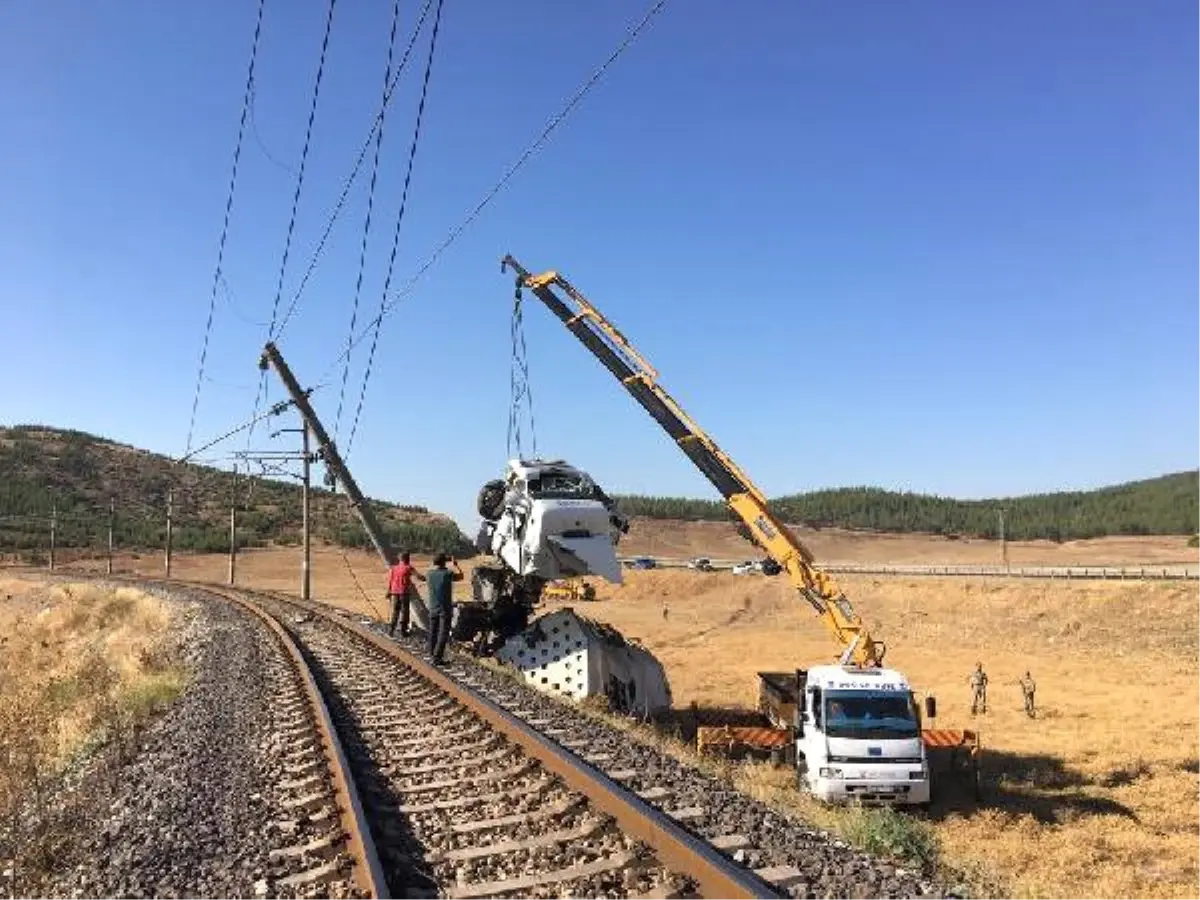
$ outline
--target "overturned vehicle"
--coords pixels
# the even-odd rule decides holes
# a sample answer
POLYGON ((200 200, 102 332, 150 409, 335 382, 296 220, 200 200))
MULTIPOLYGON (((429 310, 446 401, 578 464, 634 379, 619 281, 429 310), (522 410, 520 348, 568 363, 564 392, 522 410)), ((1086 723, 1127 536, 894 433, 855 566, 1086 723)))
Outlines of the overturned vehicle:
POLYGON ((561 460, 510 460, 504 477, 485 483, 478 496, 478 511, 483 520, 476 541, 476 548, 485 557, 473 571, 471 599, 457 604, 453 632, 455 640, 473 644, 477 653, 493 653, 506 639, 524 631, 547 583, 559 579, 586 576, 598 576, 616 584, 623 580, 615 546, 629 527, 615 504, 587 473, 561 460))

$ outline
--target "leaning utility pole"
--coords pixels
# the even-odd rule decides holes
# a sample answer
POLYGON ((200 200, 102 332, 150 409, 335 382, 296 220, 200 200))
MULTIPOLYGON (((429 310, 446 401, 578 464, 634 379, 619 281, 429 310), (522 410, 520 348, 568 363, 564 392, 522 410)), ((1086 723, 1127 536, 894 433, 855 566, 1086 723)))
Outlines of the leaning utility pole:
POLYGON ((274 367, 308 427, 316 439, 324 462, 342 486, 381 558, 389 568, 397 562, 397 556, 369 505, 341 458, 333 442, 318 418, 308 399, 308 393, 302 389, 273 342, 267 342, 258 366, 264 370, 269 366, 274 367))
POLYGON ((107 555, 106 574, 113 575, 114 530, 115 510, 115 500, 110 498, 108 518, 107 541, 107 555))
POLYGON ((57 505, 54 501, 52 508, 50 527, 49 562, 49 568, 52 572, 55 568, 55 558, 57 531, 57 505))
POLYGON ((169 489, 167 495, 167 508, 166 523, 165 546, 165 577, 169 579, 171 577, 173 524, 173 490, 169 489))
MULTIPOLYGON (((340 483, 379 555, 387 567, 395 566, 398 557, 365 497, 357 485, 309 401, 309 392, 303 390, 273 342, 267 342, 259 362, 260 370, 274 367, 307 427, 317 441, 319 456, 333 475, 336 483, 340 483)), ((424 631, 428 629, 428 611, 419 596, 414 596, 412 607, 417 626, 424 631)))

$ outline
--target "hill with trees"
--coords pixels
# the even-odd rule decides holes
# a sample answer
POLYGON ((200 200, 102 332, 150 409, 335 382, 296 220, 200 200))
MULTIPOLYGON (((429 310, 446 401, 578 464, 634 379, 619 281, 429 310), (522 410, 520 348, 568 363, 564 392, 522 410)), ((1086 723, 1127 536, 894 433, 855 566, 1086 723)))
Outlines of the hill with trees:
MULTIPOLYGON (((817 529, 828 527, 884 532, 914 532, 987 538, 998 538, 1001 508, 1007 537, 1014 540, 1043 539, 1062 541, 1113 535, 1196 534, 1200 517, 1200 471, 1189 471, 1087 491, 1061 492, 982 500, 967 500, 866 487, 842 488, 783 496, 769 503, 775 514, 784 521, 817 529)), ((726 504, 718 501, 650 496, 618 496, 617 501, 624 514, 659 519, 725 521, 734 519, 726 504)))
MULTIPOLYGON (((106 548, 109 504, 113 503, 115 544, 122 549, 141 549, 164 546, 167 491, 173 492, 173 546, 182 550, 227 551, 230 506, 237 505, 239 546, 295 545, 301 541, 301 484, 233 473, 202 465, 185 463, 82 432, 32 425, 0 427, 0 552, 46 549, 52 508, 57 508, 57 546, 67 548, 106 548)), ((447 551, 465 558, 474 554, 473 546, 452 519, 419 506, 405 506, 371 500, 383 528, 397 548, 420 552, 447 551)), ((369 538, 344 496, 317 486, 320 470, 314 468, 311 508, 313 539, 349 547, 369 547, 369 538)))

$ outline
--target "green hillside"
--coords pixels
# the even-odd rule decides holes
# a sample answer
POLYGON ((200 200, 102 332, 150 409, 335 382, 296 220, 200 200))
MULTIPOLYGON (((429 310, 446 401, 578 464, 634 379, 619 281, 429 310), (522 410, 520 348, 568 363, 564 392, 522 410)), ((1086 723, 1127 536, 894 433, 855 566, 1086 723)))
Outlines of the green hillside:
MULTIPOLYGON (((58 505, 57 546, 68 548, 106 548, 109 501, 115 503, 115 544, 122 549, 141 549, 164 546, 167 491, 173 491, 173 546, 182 550, 227 551, 230 504, 239 506, 239 545, 298 544, 301 539, 301 488, 299 483, 240 475, 235 482, 231 472, 189 463, 177 464, 169 458, 80 432, 37 426, 0 427, 0 553, 47 548, 51 507, 58 505)), ((371 501, 384 528, 397 548, 423 552, 445 550, 467 558, 474 548, 451 519, 423 508, 371 501)), ((345 546, 370 546, 368 537, 344 497, 317 487, 322 469, 316 468, 313 475, 312 508, 314 538, 345 546)))
MULTIPOLYGON (((1010 539, 1048 539, 1058 541, 1112 535, 1196 534, 1200 515, 1200 472, 1190 471, 1088 491, 1051 493, 985 500, 966 500, 865 487, 845 488, 790 495, 771 501, 772 510, 784 521, 816 528, 831 527, 889 532, 914 532, 996 538, 999 531, 999 509, 1004 508, 1005 532, 1010 539)), ((724 521, 733 518, 723 502, 667 497, 624 496, 617 498, 623 513, 651 518, 724 521)))

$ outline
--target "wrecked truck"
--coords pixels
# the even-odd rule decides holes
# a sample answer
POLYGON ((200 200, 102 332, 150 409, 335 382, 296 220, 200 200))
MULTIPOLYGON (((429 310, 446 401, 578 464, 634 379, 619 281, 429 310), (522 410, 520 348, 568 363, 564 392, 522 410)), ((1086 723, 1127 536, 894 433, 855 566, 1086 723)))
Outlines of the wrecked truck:
POLYGON ((470 598, 457 603, 452 633, 455 640, 471 644, 477 654, 491 654, 509 638, 525 631, 546 584, 559 579, 596 575, 618 585, 623 580, 615 548, 629 525, 614 503, 586 472, 562 460, 515 459, 508 461, 504 477, 487 482, 479 492, 477 506, 482 522, 474 544, 483 557, 473 571, 470 598))

